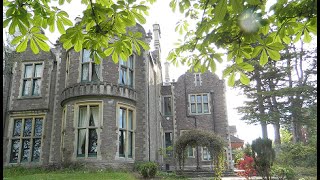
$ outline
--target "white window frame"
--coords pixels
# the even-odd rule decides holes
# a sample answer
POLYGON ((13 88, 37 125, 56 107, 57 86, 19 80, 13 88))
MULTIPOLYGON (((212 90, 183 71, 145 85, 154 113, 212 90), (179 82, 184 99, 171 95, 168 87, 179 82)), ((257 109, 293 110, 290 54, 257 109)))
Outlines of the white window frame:
POLYGON ((41 89, 43 81, 44 61, 36 61, 38 62, 33 61, 34 62, 26 62, 22 63, 21 72, 22 72, 21 77, 21 86, 19 96, 20 98, 31 97, 41 97, 42 91, 41 93, 41 89), (40 80, 39 94, 37 95, 32 95, 34 86, 33 84, 34 80, 40 80), (23 95, 24 89, 24 80, 31 81, 31 87, 28 95, 23 95), (28 65, 32 65, 32 76, 30 78, 26 78, 24 77, 25 73, 25 67, 28 65), (40 64, 42 65, 42 69, 41 72, 40 77, 34 77, 35 70, 35 66, 40 64), (30 80, 27 80, 28 79, 30 80))
POLYGON ((163 104, 162 102, 162 114, 165 116, 173 116, 173 105, 172 96, 170 95, 164 95, 162 98, 163 102, 162 100, 163 104), (165 114, 165 108, 166 110, 165 105, 165 98, 167 98, 170 97, 171 98, 170 102, 171 108, 171 114, 165 114))
POLYGON ((202 161, 211 161, 212 158, 209 151, 207 147, 202 147, 201 150, 202 161), (209 159, 204 159, 204 149, 206 149, 207 155, 208 157, 209 155, 209 159))
POLYGON ((131 88, 135 88, 135 55, 133 54, 130 56, 129 56, 127 61, 124 61, 120 58, 119 59, 119 64, 118 62, 119 66, 118 68, 119 74, 118 74, 119 76, 118 81, 119 85, 124 86, 130 87, 131 88), (123 84, 121 83, 120 74, 122 70, 122 68, 126 69, 126 82, 123 84), (132 75, 132 86, 129 85, 129 72, 131 71, 133 72, 132 75), (132 68, 128 67, 127 63, 130 57, 131 59, 132 57, 132 68), (121 64, 121 62, 124 62, 125 64, 126 65, 121 64))
MULTIPOLYGON (((83 56, 83 51, 87 49, 82 49, 80 53, 80 57, 79 70, 80 74, 79 75, 80 82, 96 82, 96 81, 92 81, 92 70, 93 64, 95 64, 95 63, 94 59, 92 59, 90 58, 89 62, 85 62, 85 63, 82 62, 83 56), (83 73, 81 72, 83 71, 82 66, 84 64, 89 64, 88 69, 88 80, 82 80, 83 77, 82 76, 83 73)), ((102 81, 101 75, 102 69, 101 71, 102 67, 102 63, 103 61, 101 58, 100 63, 101 64, 96 64, 96 65, 100 66, 99 67, 98 78, 97 82, 98 81, 102 81)))
MULTIPOLYGON (((195 158, 195 154, 196 148, 195 147, 187 146, 187 157, 190 158, 195 158), (191 157, 189 154, 189 148, 192 148, 193 154, 191 157)), ((191 130, 180 130, 180 136, 185 132, 189 131, 191 130)))
POLYGON ((28 114, 30 113, 23 115, 14 115, 10 117, 10 128, 8 132, 9 141, 8 145, 7 158, 8 156, 7 162, 10 164, 25 164, 23 163, 41 164, 42 162, 42 158, 43 146, 44 142, 43 141, 43 137, 45 133, 45 127, 44 129, 45 123, 45 114, 28 114), (33 146, 33 142, 35 138, 39 139, 40 138, 41 145, 40 146, 40 150, 39 161, 32 161, 32 154, 33 146), (30 139, 29 153, 28 157, 29 157, 27 162, 21 162, 23 140, 25 139, 30 139), (12 144, 13 140, 19 140, 19 149, 18 158, 17 162, 10 162, 11 158, 12 144), (32 119, 31 135, 27 137, 23 137, 23 131, 25 123, 25 119, 32 119), (42 123, 41 136, 38 137, 34 136, 35 119, 37 118, 41 118, 42 119, 42 123), (15 120, 18 120, 16 119, 21 119, 22 123, 21 125, 20 136, 18 137, 13 137, 13 133, 15 124, 15 120))
MULTIPOLYGON (((116 108, 116 120, 117 132, 116 130, 117 138, 117 142, 116 144, 117 148, 116 155, 116 159, 128 160, 130 161, 135 159, 135 141, 136 123, 136 111, 134 107, 128 104, 121 103, 117 103, 116 108), (127 126, 124 128, 120 128, 119 121, 119 114, 120 108, 126 109, 126 112, 132 111, 132 130, 128 130, 127 126), (126 135, 124 145, 125 143, 125 156, 120 156, 119 151, 119 136, 120 130, 124 130, 126 135), (128 154, 128 145, 129 147, 128 139, 129 133, 127 132, 132 132, 132 157, 129 157, 128 154)), ((128 125, 128 123, 129 117, 128 119, 129 113, 126 113, 126 125, 128 125)))
POLYGON ((190 94, 188 95, 188 99, 189 113, 193 115, 200 115, 207 114, 211 114, 210 108, 211 110, 210 99, 210 93, 199 93, 197 94, 190 94), (206 95, 207 95, 208 99, 208 112, 204 113, 204 100, 203 96, 206 95), (201 95, 201 108, 202 112, 200 113, 198 113, 198 107, 197 96, 198 96, 201 95), (192 111, 192 104, 195 104, 195 107, 196 111, 194 114, 192 111), (195 102, 193 103, 191 101, 191 96, 195 96, 195 102))
POLYGON ((194 76, 195 80, 194 79, 195 86, 201 86, 202 84, 201 73, 194 73, 194 76), (199 77, 199 82, 197 78, 197 77, 199 77))
MULTIPOLYGON (((74 133, 75 137, 74 148, 74 156, 73 154, 74 159, 96 159, 101 160, 101 139, 100 134, 102 130, 103 120, 103 102, 101 101, 85 101, 83 102, 79 102, 75 104, 74 117, 74 133), (89 128, 93 127, 88 125, 88 126, 80 128, 78 126, 79 116, 79 112, 80 106, 87 106, 88 109, 91 106, 98 106, 99 110, 99 114, 98 112, 99 118, 99 124, 95 126, 97 130, 97 156, 88 156, 89 152, 88 154, 89 134, 89 128), (84 157, 78 156, 77 152, 78 150, 78 130, 85 128, 87 132, 86 135, 85 155, 84 157)), ((87 117, 88 117, 89 112, 87 108, 87 117)))

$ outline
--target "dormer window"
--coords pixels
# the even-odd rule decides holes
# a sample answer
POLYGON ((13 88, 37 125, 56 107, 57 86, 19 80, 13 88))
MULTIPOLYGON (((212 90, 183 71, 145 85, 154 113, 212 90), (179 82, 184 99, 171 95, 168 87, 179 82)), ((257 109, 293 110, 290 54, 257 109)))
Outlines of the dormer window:
POLYGON ((100 80, 100 75, 99 77, 100 71, 100 65, 95 63, 94 61, 95 60, 90 58, 90 51, 85 49, 82 50, 81 63, 81 82, 85 82, 98 81, 100 80))

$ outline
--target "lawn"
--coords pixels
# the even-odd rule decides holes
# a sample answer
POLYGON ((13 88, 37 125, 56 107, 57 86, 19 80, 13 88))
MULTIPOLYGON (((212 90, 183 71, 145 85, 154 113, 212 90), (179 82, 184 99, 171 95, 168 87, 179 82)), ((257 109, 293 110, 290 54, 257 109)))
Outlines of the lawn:
MULTIPOLYGON (((136 176, 132 173, 128 172, 104 171, 94 171, 96 172, 90 171, 71 171, 59 170, 55 171, 41 170, 36 170, 30 169, 30 172, 21 173, 21 171, 15 172, 8 172, 8 169, 4 169, 4 179, 13 180, 63 180, 67 179, 74 180, 102 180, 100 179, 111 180, 137 180, 136 176)), ((10 169, 9 171, 15 171, 10 169)))
MULTIPOLYGON (((8 168, 4 168, 3 179, 12 180, 66 180, 64 179, 73 180, 137 180, 144 179, 136 172, 114 171, 113 170, 97 171, 90 171, 82 169, 78 170, 71 169, 57 170, 49 170, 41 168, 33 168, 13 167, 8 168)), ((178 177, 173 174, 169 174, 161 172, 160 171, 154 179, 163 179, 167 180, 180 179, 184 179, 179 177, 178 177)))

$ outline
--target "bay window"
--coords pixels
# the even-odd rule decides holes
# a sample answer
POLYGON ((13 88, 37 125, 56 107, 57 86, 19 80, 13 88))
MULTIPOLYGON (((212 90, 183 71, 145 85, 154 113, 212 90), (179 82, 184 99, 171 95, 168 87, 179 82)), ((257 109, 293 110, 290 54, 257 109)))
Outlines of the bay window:
POLYGON ((92 58, 90 58, 90 51, 85 49, 82 50, 81 65, 81 82, 85 82, 98 81, 100 80, 100 65, 95 63, 94 59, 92 58))
POLYGON ((119 84, 121 85, 125 85, 130 87, 133 88, 134 84, 134 63, 133 56, 129 56, 128 60, 126 61, 125 61, 121 59, 119 61, 119 84))
POLYGON ((135 136, 134 132, 135 128, 134 121, 134 109, 127 106, 121 105, 118 109, 118 123, 117 121, 118 127, 118 156, 120 157, 129 158, 133 158, 134 156, 134 142, 135 136))
POLYGON ((78 112, 77 134, 77 157, 97 157, 98 147, 98 132, 100 125, 100 119, 101 119, 99 111, 100 111, 99 105, 93 104, 89 104, 87 105, 79 105, 78 112))

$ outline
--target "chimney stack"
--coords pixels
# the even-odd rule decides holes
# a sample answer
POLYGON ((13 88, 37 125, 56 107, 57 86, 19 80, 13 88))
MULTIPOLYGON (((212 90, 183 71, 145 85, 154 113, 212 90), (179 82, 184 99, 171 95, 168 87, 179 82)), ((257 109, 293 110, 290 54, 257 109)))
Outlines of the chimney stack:
POLYGON ((170 80, 169 73, 169 67, 170 63, 169 62, 165 62, 164 64, 165 68, 165 80, 164 85, 170 85, 170 81, 169 83, 170 80))
POLYGON ((159 57, 160 57, 161 50, 160 43, 161 33, 160 29, 160 25, 158 24, 153 24, 153 28, 154 40, 154 47, 157 51, 158 49, 159 57))

